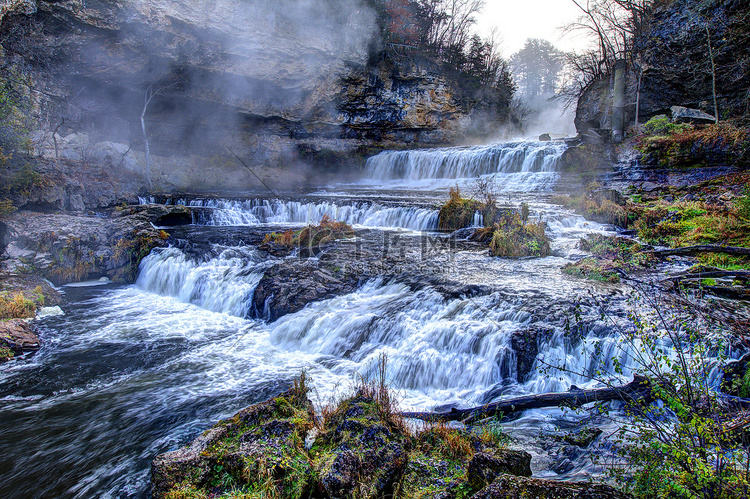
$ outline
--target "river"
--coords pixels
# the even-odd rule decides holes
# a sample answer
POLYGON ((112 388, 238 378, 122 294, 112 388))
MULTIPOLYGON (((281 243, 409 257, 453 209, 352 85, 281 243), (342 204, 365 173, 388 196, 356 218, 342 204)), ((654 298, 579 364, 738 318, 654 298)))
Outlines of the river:
MULTIPOLYGON (((128 286, 99 283, 65 287, 65 315, 39 320, 43 348, 30 358, 0 366, 0 497, 149 497, 149 463, 158 454, 184 445, 216 421, 283 390, 305 368, 314 382, 313 400, 319 405, 350 389, 354 373, 366 373, 381 354, 388 355, 388 375, 404 409, 429 410, 437 407, 477 405, 501 396, 549 392, 595 384, 587 378, 560 372, 547 377, 535 366, 528 375, 519 376, 511 335, 541 329, 540 355, 548 361, 564 363, 575 372, 596 369, 597 361, 580 353, 566 336, 564 325, 578 300, 595 298, 613 308, 625 308, 629 290, 625 285, 596 284, 563 275, 560 268, 581 255, 575 243, 587 233, 612 231, 548 202, 553 189, 561 180, 558 163, 565 144, 518 141, 484 146, 381 153, 369 159, 361 181, 302 192, 265 192, 227 198, 143 199, 196 206, 195 225, 173 229, 170 248, 156 250, 142 261, 136 284, 128 286), (272 257, 257 248, 264 234, 319 221, 324 214, 353 225, 358 235, 340 247, 367 247, 371 255, 390 251, 399 268, 372 270, 356 292, 317 302, 270 323, 252 314, 252 293, 266 268, 300 256, 272 257), (488 251, 436 232, 438 210, 453 185, 469 195, 480 177, 496 193, 499 204, 529 203, 532 218, 546 221, 554 255, 539 259, 509 260, 490 257, 488 251), (451 294, 441 289, 439 282, 458 283, 478 292, 451 294)), ((542 426, 573 424, 576 418, 557 409, 530 411, 509 425, 520 433, 538 433, 542 426)), ((618 357, 627 367, 629 360, 619 347, 617 331, 594 318, 588 338, 600 347, 604 358, 618 357)), ((543 451, 535 451, 535 475, 574 478, 593 472, 589 460, 578 459, 558 473, 550 471, 543 451)), ((582 314, 597 317, 599 308, 586 305, 582 314)), ((377 261, 349 262, 373 266, 377 261)))

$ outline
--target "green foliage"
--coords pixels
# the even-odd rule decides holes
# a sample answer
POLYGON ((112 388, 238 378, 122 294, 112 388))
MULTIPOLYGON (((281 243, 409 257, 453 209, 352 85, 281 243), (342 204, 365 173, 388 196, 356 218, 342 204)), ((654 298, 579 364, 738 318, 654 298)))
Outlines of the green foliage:
MULTIPOLYGON (((634 296, 631 308, 645 311, 655 307, 658 322, 648 319, 644 313, 629 313, 630 326, 618 328, 622 336, 618 344, 620 351, 610 358, 605 358, 597 343, 586 346, 588 340, 583 339, 584 348, 595 347, 592 362, 601 362, 599 369, 595 371, 594 378, 608 384, 620 384, 626 371, 618 359, 626 355, 634 362, 633 373, 647 378, 653 397, 663 403, 643 407, 634 403, 626 409, 627 419, 615 437, 628 463, 610 470, 621 485, 636 498, 745 499, 750 486, 750 472, 747 467, 750 451, 737 433, 730 429, 732 419, 744 416, 728 410, 710 385, 709 376, 715 362, 724 362, 726 347, 720 325, 712 325, 715 334, 710 336, 692 326, 692 319, 683 311, 661 307, 634 296)), ((592 373, 577 373, 590 378, 592 373)))
POLYGON ((738 389, 739 396, 743 398, 750 398, 750 367, 745 372, 741 379, 738 389))
POLYGON ((686 124, 678 124, 672 123, 668 117, 664 115, 659 115, 652 118, 644 125, 647 132, 651 134, 658 135, 671 134, 685 131, 694 128, 690 125, 686 124))
POLYGON ((4 345, 0 345, 0 362, 6 361, 14 358, 15 354, 12 349, 4 345))
POLYGON ((606 236, 599 234, 592 234, 579 241, 578 247, 583 250, 592 253, 592 257, 587 257, 575 263, 568 264, 563 268, 563 272, 570 275, 585 277, 592 280, 615 283, 620 281, 620 272, 631 272, 649 267, 656 263, 657 259, 652 255, 643 252, 646 248, 632 239, 616 236, 606 236))
POLYGON ((11 201, 7 199, 0 199, 0 219, 1 219, 17 210, 11 201))
POLYGON ((658 201, 653 203, 630 207, 637 219, 634 224, 640 238, 652 244, 666 244, 673 247, 707 243, 746 246, 750 243, 750 221, 745 220, 741 215, 745 209, 741 203, 739 209, 727 210, 720 206, 700 201, 680 201, 674 202, 658 201))
POLYGON ((31 101, 28 91, 27 80, 21 72, 11 67, 5 67, 0 73, 0 153, 8 153, 21 149, 28 149, 28 137, 31 127, 31 101))

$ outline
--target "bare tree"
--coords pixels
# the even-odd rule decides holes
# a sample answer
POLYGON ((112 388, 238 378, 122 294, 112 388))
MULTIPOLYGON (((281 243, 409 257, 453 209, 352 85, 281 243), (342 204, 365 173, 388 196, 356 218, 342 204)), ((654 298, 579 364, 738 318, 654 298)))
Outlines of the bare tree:
POLYGON ((179 82, 175 82, 155 88, 155 84, 153 83, 148 86, 144 92, 144 105, 140 117, 142 131, 144 142, 146 165, 146 175, 149 187, 149 190, 153 188, 151 177, 151 171, 150 148, 146 127, 146 122, 145 118, 148 108, 154 97, 160 94, 169 88, 174 86, 179 82))

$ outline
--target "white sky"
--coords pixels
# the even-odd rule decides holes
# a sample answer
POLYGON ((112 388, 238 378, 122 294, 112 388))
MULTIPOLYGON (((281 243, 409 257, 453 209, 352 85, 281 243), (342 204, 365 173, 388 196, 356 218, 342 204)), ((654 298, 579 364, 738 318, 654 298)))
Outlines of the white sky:
POLYGON ((500 48, 503 57, 507 58, 522 48, 527 38, 537 38, 546 39, 559 49, 565 51, 584 48, 587 44, 581 37, 574 34, 564 35, 559 28, 579 18, 580 11, 571 0, 485 0, 485 6, 483 11, 477 18, 477 30, 483 37, 487 36, 493 27, 497 27, 502 41, 500 48))

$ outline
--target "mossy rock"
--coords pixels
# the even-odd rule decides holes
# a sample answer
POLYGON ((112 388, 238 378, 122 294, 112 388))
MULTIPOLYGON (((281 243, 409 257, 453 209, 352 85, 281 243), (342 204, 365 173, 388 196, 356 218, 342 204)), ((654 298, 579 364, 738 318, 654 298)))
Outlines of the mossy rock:
POLYGON ((314 419, 311 403, 299 389, 292 389, 278 397, 244 409, 231 418, 220 422, 188 446, 178 450, 160 455, 152 462, 152 476, 153 494, 155 498, 220 496, 229 493, 261 493, 293 498, 307 497, 315 485, 315 473, 302 443, 314 419))
POLYGON ((499 474, 491 484, 474 495, 473 499, 593 499, 625 499, 630 497, 607 485, 584 483, 575 483, 522 477, 506 474, 499 474))

